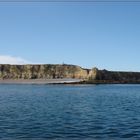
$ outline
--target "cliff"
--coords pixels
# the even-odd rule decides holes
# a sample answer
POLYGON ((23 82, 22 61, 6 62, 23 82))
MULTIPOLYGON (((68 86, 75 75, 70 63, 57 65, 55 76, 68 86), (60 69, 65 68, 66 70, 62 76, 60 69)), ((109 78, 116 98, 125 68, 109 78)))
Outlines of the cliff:
POLYGON ((79 79, 83 79, 83 83, 140 83, 140 72, 122 72, 116 71, 98 70, 97 68, 89 69, 84 69, 78 66, 74 65, 65 65, 67 64, 59 65, 46 64, 44 65, 10 65, 4 64, 6 65, 1 64, 0 67, 0 77, 1 81, 3 79, 57 79, 68 78, 79 79))
POLYGON ((96 68, 97 69, 92 69, 90 72, 91 74, 88 79, 87 83, 140 83, 140 72, 129 72, 115 71, 99 70, 96 68))
POLYGON ((68 78, 83 79, 87 78, 88 72, 90 70, 86 69, 82 69, 81 67, 73 65, 53 65, 49 64, 43 65, 10 65, 4 64, 6 65, 0 65, 0 79, 51 79, 64 78, 68 78))

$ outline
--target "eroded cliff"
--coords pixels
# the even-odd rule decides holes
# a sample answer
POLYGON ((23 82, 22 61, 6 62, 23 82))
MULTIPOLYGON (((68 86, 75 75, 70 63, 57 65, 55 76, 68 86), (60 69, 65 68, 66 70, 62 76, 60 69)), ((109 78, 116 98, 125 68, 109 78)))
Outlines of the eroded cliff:
POLYGON ((97 68, 89 69, 84 69, 78 66, 74 65, 65 65, 67 64, 59 65, 46 64, 44 65, 13 65, 1 64, 0 67, 0 79, 57 79, 68 78, 81 79, 85 82, 83 83, 140 83, 140 72, 120 72, 116 71, 98 70, 97 68))
POLYGON ((83 79, 87 78, 89 71, 88 69, 82 69, 81 67, 73 65, 55 65, 48 64, 44 65, 0 65, 0 79, 46 79, 63 78, 72 78, 83 79))
POLYGON ((140 72, 130 72, 114 71, 103 70, 99 70, 96 68, 93 69, 89 72, 92 73, 88 76, 88 80, 87 83, 140 83, 140 72))

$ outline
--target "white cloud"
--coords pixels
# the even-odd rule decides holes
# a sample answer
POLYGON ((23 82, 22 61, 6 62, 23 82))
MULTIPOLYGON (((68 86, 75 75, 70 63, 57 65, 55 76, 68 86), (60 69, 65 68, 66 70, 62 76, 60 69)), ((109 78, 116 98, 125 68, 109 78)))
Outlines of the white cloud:
POLYGON ((0 55, 0 64, 30 64, 32 63, 24 59, 19 57, 15 57, 7 55, 0 55))

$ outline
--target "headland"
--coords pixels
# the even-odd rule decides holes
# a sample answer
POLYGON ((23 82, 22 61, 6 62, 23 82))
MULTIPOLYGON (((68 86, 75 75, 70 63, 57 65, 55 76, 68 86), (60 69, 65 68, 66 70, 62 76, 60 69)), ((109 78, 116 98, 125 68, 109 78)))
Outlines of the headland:
POLYGON ((140 72, 131 72, 117 71, 99 70, 99 69, 95 67, 91 69, 82 68, 82 67, 74 65, 62 64, 63 65, 57 64, 53 64, 27 65, 14 65, 4 64, 0 64, 0 83, 20 83, 47 84, 52 83, 50 84, 73 83, 78 83, 83 84, 81 83, 88 84, 122 84, 126 83, 135 84, 140 84, 140 72))

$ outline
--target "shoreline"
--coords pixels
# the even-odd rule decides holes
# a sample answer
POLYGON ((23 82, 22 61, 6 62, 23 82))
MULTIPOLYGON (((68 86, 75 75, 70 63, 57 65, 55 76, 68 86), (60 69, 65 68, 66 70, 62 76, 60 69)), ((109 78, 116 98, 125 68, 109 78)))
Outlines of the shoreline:
POLYGON ((140 84, 140 81, 135 82, 129 81, 130 82, 122 81, 110 81, 108 80, 104 81, 100 80, 90 81, 82 79, 65 78, 61 79, 0 79, 0 84, 88 84, 86 85, 90 84, 94 85, 93 84, 99 85, 100 84, 140 84))
POLYGON ((84 81, 80 79, 79 79, 0 79, 0 84, 78 84, 79 83, 84 81))

